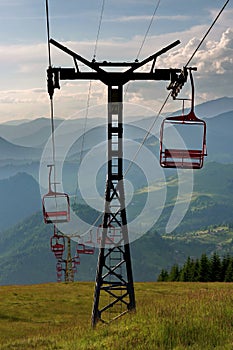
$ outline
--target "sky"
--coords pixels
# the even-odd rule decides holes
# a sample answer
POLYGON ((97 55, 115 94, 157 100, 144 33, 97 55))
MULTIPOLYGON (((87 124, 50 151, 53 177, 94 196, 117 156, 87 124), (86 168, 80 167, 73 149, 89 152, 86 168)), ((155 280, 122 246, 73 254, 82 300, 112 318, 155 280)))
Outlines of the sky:
MULTIPOLYGON (((179 38, 181 44, 160 57, 156 64, 156 68, 182 68, 187 62, 226 0, 197 0, 193 1, 181 0, 84 0, 71 0, 67 1, 49 0, 50 22, 50 36, 89 60, 93 59, 98 29, 99 35, 96 50, 96 61, 133 61, 137 58, 141 60, 173 42, 179 38), (157 6, 157 10, 149 29, 152 14, 157 6), (102 5, 104 10, 101 23, 100 18, 102 5), (143 45, 143 40, 147 31, 147 35, 143 45)), ((41 117, 49 117, 50 112, 48 95, 46 91, 46 72, 48 61, 45 4, 45 0, 0 0, 0 122, 22 119, 35 119, 41 117)), ((231 0, 191 63, 199 69, 195 74, 195 100, 197 104, 225 96, 232 97, 233 73, 233 4, 231 0)), ((60 90, 56 90, 54 97, 55 116, 61 118, 69 118, 86 109, 89 95, 89 106, 106 104, 106 86, 99 82, 81 81, 62 81, 60 90)), ((125 102, 148 109, 157 114, 167 95, 167 82, 130 82, 125 94, 125 102)), ((73 59, 52 46, 52 66, 73 67, 73 59)), ((169 100, 165 108, 170 111, 177 110, 178 101, 169 100)), ((180 97, 189 97, 190 90, 187 83, 180 97)))

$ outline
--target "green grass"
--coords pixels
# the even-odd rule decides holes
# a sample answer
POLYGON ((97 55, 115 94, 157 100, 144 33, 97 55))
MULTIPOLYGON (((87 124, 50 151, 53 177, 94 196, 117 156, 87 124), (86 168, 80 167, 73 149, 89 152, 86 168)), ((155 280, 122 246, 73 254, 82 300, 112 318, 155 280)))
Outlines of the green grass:
POLYGON ((50 350, 54 349, 69 350, 131 349, 152 350, 158 349, 193 350, 233 349, 233 284, 221 283, 136 283, 135 288, 137 304, 137 312, 133 314, 128 314, 110 325, 98 325, 94 332, 91 328, 90 323, 94 283, 68 283, 25 286, 8 286, 0 287, 0 349, 28 350, 39 349, 50 350))

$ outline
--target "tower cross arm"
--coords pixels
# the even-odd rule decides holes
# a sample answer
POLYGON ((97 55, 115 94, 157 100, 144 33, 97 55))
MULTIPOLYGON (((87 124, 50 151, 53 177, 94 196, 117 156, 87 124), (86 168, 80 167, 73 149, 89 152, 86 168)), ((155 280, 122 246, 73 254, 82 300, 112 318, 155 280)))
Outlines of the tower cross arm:
POLYGON ((105 75, 108 73, 102 69, 97 65, 96 66, 95 62, 89 61, 80 55, 71 50, 53 39, 50 39, 50 43, 61 50, 69 55, 74 59, 79 61, 88 67, 101 74, 105 75))
POLYGON ((50 39, 50 43, 67 54, 72 57, 75 63, 75 68, 54 68, 50 67, 48 70, 48 93, 52 96, 55 88, 59 88, 59 80, 98 80, 109 86, 122 86, 133 79, 133 81, 140 80, 170 80, 172 84, 178 80, 182 69, 175 69, 171 68, 165 69, 155 69, 155 62, 158 57, 172 48, 178 45, 181 42, 178 40, 163 48, 157 52, 141 61, 141 62, 110 62, 105 61, 101 63, 94 60, 90 61, 53 39, 50 39), (101 66, 118 67, 130 66, 130 68, 125 71, 106 71, 101 66), (152 61, 151 69, 148 72, 134 71, 145 65, 152 61), (78 62, 82 63, 87 67, 93 71, 79 71, 78 62))
POLYGON ((151 72, 153 71, 154 65, 157 58, 158 57, 171 49, 179 44, 180 44, 180 40, 176 40, 176 41, 165 47, 159 51, 150 56, 146 58, 142 61, 136 64, 138 65, 134 66, 133 66, 126 71, 125 74, 130 73, 143 66, 151 61, 155 61, 154 62, 152 66, 151 72))

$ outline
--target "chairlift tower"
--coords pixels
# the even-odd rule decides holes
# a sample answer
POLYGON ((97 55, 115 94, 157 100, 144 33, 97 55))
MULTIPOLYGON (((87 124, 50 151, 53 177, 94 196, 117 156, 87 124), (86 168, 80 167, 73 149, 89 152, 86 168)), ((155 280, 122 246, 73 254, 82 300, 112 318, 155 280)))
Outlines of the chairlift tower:
POLYGON ((66 237, 67 241, 67 255, 65 261, 65 282, 74 282, 74 272, 72 260, 71 251, 71 239, 70 237, 66 237))
POLYGON ((48 74, 48 94, 53 97, 54 89, 59 88, 59 80, 96 80, 100 81, 108 87, 108 115, 107 134, 108 144, 107 175, 104 212, 101 233, 99 255, 96 275, 96 279, 92 315, 92 326, 95 327, 98 321, 108 323, 118 318, 129 311, 133 311, 136 307, 134 289, 127 221, 123 176, 123 86, 130 81, 154 80, 158 81, 165 80, 170 81, 170 86, 177 88, 179 84, 183 85, 186 80, 186 76, 181 69, 155 69, 156 58, 171 49, 180 43, 178 40, 140 62, 98 62, 94 60, 89 61, 56 41, 50 38, 49 43, 66 53, 74 59, 74 68, 61 68, 49 67, 47 72, 48 74), (140 68, 150 63, 152 63, 148 72, 136 71, 140 68), (91 69, 89 71, 81 72, 78 62, 91 69), (116 71, 117 66, 122 71, 116 71), (110 71, 112 66, 114 71, 110 71), (105 66, 108 70, 104 70, 105 66))

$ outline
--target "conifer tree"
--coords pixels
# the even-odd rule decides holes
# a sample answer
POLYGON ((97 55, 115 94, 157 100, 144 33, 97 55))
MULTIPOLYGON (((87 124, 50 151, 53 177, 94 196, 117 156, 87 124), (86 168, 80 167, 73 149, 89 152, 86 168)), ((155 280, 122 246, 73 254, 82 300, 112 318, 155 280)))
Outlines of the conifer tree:
POLYGON ((180 272, 180 281, 187 282, 192 282, 194 279, 194 272, 195 264, 193 260, 192 261, 190 257, 188 257, 186 262, 180 272))
POLYGON ((158 277, 157 281, 172 281, 195 282, 219 282, 223 281, 228 282, 233 282, 233 258, 228 255, 224 256, 222 260, 216 252, 209 259, 206 254, 202 254, 201 259, 192 260, 189 256, 181 269, 177 264, 172 266, 170 273, 163 269, 158 277))
POLYGON ((157 281, 160 282, 164 282, 168 281, 169 275, 167 270, 163 269, 162 268, 161 272, 158 277, 157 281))
POLYGON ((228 254, 224 256, 222 261, 221 268, 221 281, 225 281, 225 279, 228 267, 230 263, 231 259, 230 255, 228 254))
POLYGON ((225 276, 225 280, 223 281, 228 282, 233 282, 233 259, 231 258, 228 265, 225 276))
POLYGON ((202 255, 200 260, 199 273, 198 281, 203 282, 208 282, 210 279, 210 263, 208 258, 206 254, 205 253, 203 254, 202 255))
POLYGON ((176 264, 172 266, 169 276, 168 280, 171 281, 179 281, 180 273, 179 266, 176 264))
POLYGON ((212 282, 216 282, 214 281, 220 282, 221 280, 221 260, 218 254, 215 252, 211 258, 210 261, 210 281, 212 282))
POLYGON ((199 277, 200 265, 199 259, 196 259, 194 263, 193 276, 193 282, 197 282, 199 281, 199 277))

